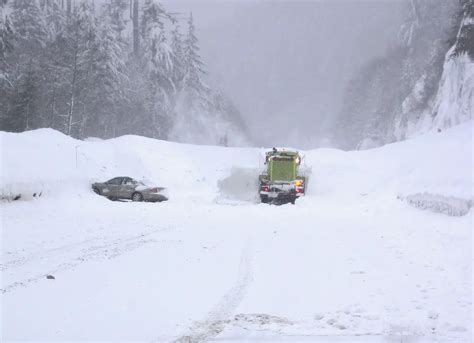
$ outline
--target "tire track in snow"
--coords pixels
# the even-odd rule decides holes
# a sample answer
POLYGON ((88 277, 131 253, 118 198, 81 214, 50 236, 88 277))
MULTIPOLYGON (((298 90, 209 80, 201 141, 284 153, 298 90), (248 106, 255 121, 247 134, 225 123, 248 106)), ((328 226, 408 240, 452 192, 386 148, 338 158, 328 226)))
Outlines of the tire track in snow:
POLYGON ((57 253, 61 253, 65 251, 69 251, 72 249, 100 240, 99 236, 93 238, 82 241, 68 244, 38 252, 11 260, 4 263, 0 264, 0 271, 7 271, 11 269, 15 269, 31 262, 35 262, 39 260, 50 258, 57 253))
MULTIPOLYGON (((241 302, 244 296, 248 286, 252 278, 252 268, 253 250, 251 241, 249 240, 244 248, 242 252, 237 280, 231 289, 223 296, 219 302, 209 314, 205 320, 195 322, 186 333, 173 341, 177 343, 184 343, 205 342, 219 335, 225 328, 229 321, 229 319, 234 311, 241 302)), ((158 342, 161 340, 157 339, 152 342, 158 342)))
MULTIPOLYGON (((126 253, 137 249, 146 244, 153 243, 157 241, 146 237, 159 233, 171 230, 174 227, 166 227, 147 231, 131 236, 123 237, 98 245, 93 245, 82 249, 79 255, 76 255, 71 258, 67 256, 63 259, 68 261, 61 263, 54 268, 50 269, 46 272, 35 275, 3 286, 0 290, 3 294, 7 293, 19 287, 25 287, 44 278, 49 274, 55 274, 59 272, 72 269, 88 261, 102 260, 115 258, 126 253)), ((40 259, 44 259, 54 257, 54 254, 58 251, 58 248, 50 249, 51 256, 44 255, 40 256, 40 259)), ((68 249, 64 248, 59 250, 60 251, 68 249)), ((90 242, 95 241, 91 239, 90 242)), ((80 242, 80 244, 85 242, 80 242)))

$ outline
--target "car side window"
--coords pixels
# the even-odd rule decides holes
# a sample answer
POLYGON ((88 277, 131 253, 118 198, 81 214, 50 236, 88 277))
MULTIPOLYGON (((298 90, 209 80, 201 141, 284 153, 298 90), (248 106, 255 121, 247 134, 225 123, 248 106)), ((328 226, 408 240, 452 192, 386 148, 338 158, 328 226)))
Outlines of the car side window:
POLYGON ((122 178, 118 177, 119 178, 114 178, 108 181, 107 180, 107 184, 118 185, 120 185, 122 181, 122 178))
POLYGON ((133 184, 133 180, 131 178, 127 177, 123 179, 122 184, 123 185, 131 185, 133 184))

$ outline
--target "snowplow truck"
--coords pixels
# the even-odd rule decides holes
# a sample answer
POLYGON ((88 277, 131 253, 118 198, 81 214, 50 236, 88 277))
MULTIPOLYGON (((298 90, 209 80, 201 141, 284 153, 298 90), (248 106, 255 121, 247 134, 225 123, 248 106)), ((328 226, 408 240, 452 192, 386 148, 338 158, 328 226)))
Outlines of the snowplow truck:
POLYGON ((281 203, 290 202, 294 204, 297 198, 305 195, 306 185, 306 177, 302 176, 298 173, 301 162, 301 157, 297 151, 278 150, 274 148, 272 151, 266 152, 265 157, 266 170, 259 176, 260 192, 259 190, 261 203, 281 203))

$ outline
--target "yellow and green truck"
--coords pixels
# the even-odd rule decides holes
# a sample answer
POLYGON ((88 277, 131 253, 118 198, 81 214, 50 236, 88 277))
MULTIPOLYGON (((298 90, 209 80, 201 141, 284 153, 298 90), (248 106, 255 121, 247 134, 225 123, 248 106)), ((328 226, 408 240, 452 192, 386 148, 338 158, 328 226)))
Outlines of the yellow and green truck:
POLYGON ((306 190, 306 177, 299 173, 300 166, 302 159, 297 151, 291 151, 273 148, 271 151, 266 152, 265 157, 265 171, 259 175, 259 188, 260 198, 262 203, 284 203, 290 202, 294 204, 297 198, 303 196, 306 190))

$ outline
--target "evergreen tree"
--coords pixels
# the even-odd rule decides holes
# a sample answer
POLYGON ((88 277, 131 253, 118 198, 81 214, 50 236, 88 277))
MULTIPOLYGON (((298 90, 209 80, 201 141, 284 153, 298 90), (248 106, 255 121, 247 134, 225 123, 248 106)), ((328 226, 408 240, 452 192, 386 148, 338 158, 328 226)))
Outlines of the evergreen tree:
POLYGON ((11 97, 11 93, 13 85, 10 80, 9 72, 10 73, 8 60, 13 51, 13 44, 14 36, 12 28, 8 18, 4 12, 4 4, 2 0, 0 3, 0 127, 8 127, 7 123, 9 108, 9 100, 11 97))
POLYGON ((74 8, 68 20, 65 32, 65 45, 62 64, 64 65, 65 83, 63 86, 67 91, 66 103, 67 107, 65 113, 61 116, 65 119, 64 124, 64 130, 67 135, 80 136, 84 122, 84 118, 79 118, 81 106, 83 116, 85 112, 83 106, 85 102, 84 90, 87 90, 88 82, 87 78, 91 61, 92 51, 95 47, 97 36, 97 30, 93 7, 87 2, 82 2, 79 6, 74 8))
POLYGON ((104 0, 99 11, 93 7, 98 3, 93 1, 21 0, 9 0, 11 16, 7 17, 4 11, 5 0, 0 0, 0 109, 0 130, 19 131, 41 127, 52 127, 74 137, 81 138, 92 135, 106 138, 124 134, 137 134, 166 139, 177 121, 178 105, 186 128, 202 133, 209 128, 225 127, 225 132, 217 132, 218 137, 227 137, 226 131, 232 126, 239 127, 239 112, 226 97, 209 89, 201 80, 204 74, 192 16, 188 20, 189 28, 185 38, 181 35, 177 21, 157 0, 133 0, 134 35, 132 40, 127 34, 124 14, 129 0, 104 0), (216 122, 232 125, 207 125, 216 122), (167 27, 173 27, 168 35, 167 27))
POLYGON ((46 23, 39 7, 35 0, 13 0, 11 6, 12 10, 11 19, 20 44, 25 52, 35 51, 36 52, 40 49, 45 47, 47 34, 46 23))
POLYGON ((117 28, 112 22, 111 18, 106 16, 101 21, 97 28, 97 35, 94 40, 92 45, 88 51, 88 55, 86 60, 87 68, 87 90, 89 90, 85 95, 86 101, 83 107, 85 110, 83 114, 83 131, 81 136, 84 136, 84 130, 89 127, 88 134, 98 135, 105 137, 113 137, 117 131, 118 119, 117 113, 124 95, 121 89, 124 79, 124 74, 125 62, 123 58, 125 54, 122 46, 117 39, 117 28), (91 129, 93 128, 101 128, 102 132, 91 129), (88 117, 88 113, 94 114, 88 117))
POLYGON ((65 78, 66 76, 63 64, 63 57, 67 46, 65 36, 66 25, 67 17, 65 12, 61 8, 57 1, 44 0, 41 5, 42 11, 46 19, 47 24, 47 33, 48 37, 45 51, 44 76, 43 80, 44 84, 42 91, 42 96, 45 102, 45 107, 43 111, 44 117, 44 121, 43 126, 62 129, 62 127, 57 127, 58 123, 57 116, 60 111, 64 109, 65 93, 61 86, 66 84, 65 78))
POLYGON ((169 16, 162 6, 162 5, 153 0, 146 0, 142 10, 141 28, 143 47, 142 57, 147 64, 148 70, 165 74, 167 70, 171 69, 171 56, 170 49, 166 42, 165 30, 165 26, 164 22, 169 16))
POLYGON ((474 0, 461 0, 461 7, 460 14, 457 16, 460 18, 459 22, 459 29, 456 36, 456 40, 454 44, 454 49, 451 56, 458 56, 466 52, 470 58, 474 61, 474 0))
POLYGON ((41 9, 45 18, 45 21, 48 23, 46 27, 49 41, 54 41, 58 35, 62 34, 65 28, 66 21, 66 17, 65 13, 61 8, 58 2, 49 0, 43 0, 41 5, 41 9))
POLYGON ((177 23, 171 33, 171 39, 172 63, 172 80, 177 90, 180 91, 182 87, 182 82, 185 74, 184 65, 183 38, 178 24, 177 23))
POLYGON ((139 0, 133 0, 133 6, 131 9, 132 13, 131 13, 133 29, 133 50, 134 56, 137 60, 139 56, 140 35, 139 24, 139 0))
POLYGON ((40 91, 42 84, 44 73, 45 50, 47 39, 46 23, 37 2, 33 0, 15 0, 11 2, 11 24, 14 28, 15 32, 15 54, 9 62, 11 66, 11 72, 9 76, 13 88, 10 94, 10 101, 9 110, 6 115, 7 119, 7 124, 11 130, 16 131, 27 130, 41 126, 38 116, 41 112, 42 100, 40 91))
POLYGON ((128 0, 107 0, 103 5, 103 10, 102 8, 104 14, 108 19, 110 23, 111 28, 117 35, 121 39, 123 39, 123 33, 127 25, 127 21, 124 17, 124 12, 128 7, 128 0))
POLYGON ((188 30, 184 45, 184 72, 183 85, 186 96, 186 100, 191 108, 197 105, 202 107, 207 105, 207 93, 208 89, 206 85, 202 82, 201 78, 204 73, 203 67, 204 65, 201 59, 199 52, 198 40, 196 36, 192 13, 191 13, 188 20, 188 30))
POLYGON ((148 80, 147 108, 150 115, 150 121, 153 131, 152 135, 155 137, 165 138, 168 130, 170 118, 172 114, 172 104, 171 97, 173 96, 175 88, 172 79, 171 71, 172 69, 171 49, 167 43, 165 32, 165 20, 170 19, 170 16, 165 10, 162 5, 155 1, 151 0, 146 0, 142 10, 141 28, 142 38, 142 60, 146 67, 146 76, 148 80))
POLYGON ((13 44, 14 36, 11 24, 9 19, 4 12, 3 2, 0 6, 0 83, 6 82, 10 87, 11 85, 8 79, 7 62, 7 54, 11 53, 13 49, 13 44))

